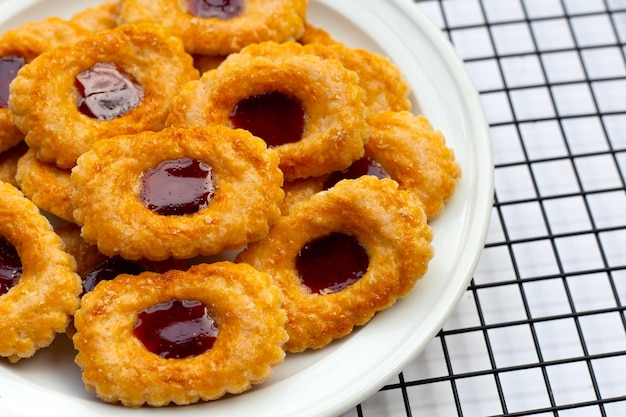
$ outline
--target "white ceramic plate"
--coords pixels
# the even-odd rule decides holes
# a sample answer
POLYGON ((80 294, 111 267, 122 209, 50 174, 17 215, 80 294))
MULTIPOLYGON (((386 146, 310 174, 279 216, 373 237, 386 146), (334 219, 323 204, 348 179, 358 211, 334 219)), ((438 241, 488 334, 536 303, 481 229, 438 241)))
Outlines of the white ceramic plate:
MULTIPOLYGON (((170 416, 264 416, 279 417, 336 416, 356 405, 377 391, 419 354, 440 329, 468 285, 483 247, 491 209, 493 190, 493 167, 488 128, 477 93, 450 44, 410 0, 310 0, 309 21, 327 30, 336 38, 354 47, 360 47, 389 56, 400 68, 412 87, 415 112, 426 114, 436 128, 443 131, 463 170, 463 176, 457 192, 444 213, 433 222, 435 255, 427 274, 417 285, 411 294, 374 318, 371 322, 351 335, 319 351, 290 355, 269 380, 246 393, 209 403, 190 406, 132 410, 102 403, 83 388, 79 369, 73 362, 74 351, 67 337, 59 336, 51 347, 40 351, 32 358, 14 365, 0 361, 0 415, 7 417, 28 417, 44 415, 119 417, 170 416)), ((27 22, 54 16, 66 18, 88 6, 99 4, 100 0, 5 0, 0 2, 0 33, 27 22)))

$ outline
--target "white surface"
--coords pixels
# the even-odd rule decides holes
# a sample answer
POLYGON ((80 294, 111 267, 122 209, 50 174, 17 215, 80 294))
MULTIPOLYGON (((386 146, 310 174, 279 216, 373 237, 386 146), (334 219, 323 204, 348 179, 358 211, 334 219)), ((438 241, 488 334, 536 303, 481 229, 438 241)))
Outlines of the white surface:
MULTIPOLYGON (((413 89, 416 108, 429 117, 434 126, 443 131, 456 154, 464 175, 457 192, 444 214, 434 222, 436 255, 426 276, 409 296, 348 337, 320 351, 289 356, 267 382, 242 395, 188 407, 130 410, 101 403, 83 389, 78 368, 74 365, 71 344, 60 336, 52 347, 16 365, 0 364, 0 415, 9 417, 48 414, 99 416, 210 416, 214 415, 245 416, 333 416, 347 410, 371 395, 420 353, 440 329, 464 292, 478 260, 487 230, 493 191, 491 151, 487 127, 478 96, 451 46, 409 0, 374 0, 342 1, 318 0, 310 2, 309 17, 311 21, 352 46, 385 53, 398 64, 413 89)), ((52 15, 65 17, 97 1, 68 0, 64 1, 11 1, 0 4, 0 31, 52 15)))

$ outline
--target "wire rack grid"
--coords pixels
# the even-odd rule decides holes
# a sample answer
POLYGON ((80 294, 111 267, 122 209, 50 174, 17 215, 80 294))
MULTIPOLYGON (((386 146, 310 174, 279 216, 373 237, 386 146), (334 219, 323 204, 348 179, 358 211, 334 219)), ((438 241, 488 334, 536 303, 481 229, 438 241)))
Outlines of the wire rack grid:
POLYGON ((343 416, 492 416, 626 417, 626 167, 626 0, 415 0, 417 6, 446 34, 460 55, 480 94, 490 127, 495 163, 495 194, 492 219, 484 251, 469 288, 442 330, 419 357, 376 394, 343 416))

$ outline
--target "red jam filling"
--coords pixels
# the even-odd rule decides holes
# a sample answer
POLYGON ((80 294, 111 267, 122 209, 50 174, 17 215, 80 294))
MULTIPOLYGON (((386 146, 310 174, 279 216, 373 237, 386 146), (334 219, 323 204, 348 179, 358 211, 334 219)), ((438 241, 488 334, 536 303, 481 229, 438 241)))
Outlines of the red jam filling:
POLYGON ((117 256, 109 258, 95 268, 83 277, 83 295, 93 290, 99 282, 112 279, 121 274, 138 275, 145 271, 140 266, 134 263, 117 256))
POLYGON ((22 263, 15 247, 9 242, 6 239, 0 238, 0 295, 7 293, 10 289, 16 285, 22 274, 22 263))
POLYGON ((365 175, 373 175, 380 179, 390 178, 390 176, 379 163, 367 157, 363 157, 353 163, 350 167, 345 170, 332 173, 323 185, 324 189, 329 189, 343 179, 356 179, 365 175))
POLYGON ((201 302, 197 300, 173 300, 166 303, 158 304, 140 312, 134 328, 134 334, 143 344, 151 352, 167 359, 179 359, 203 354, 212 348, 219 331, 217 323, 208 313, 207 307, 201 302))
POLYGON ((92 67, 76 76, 75 83, 79 96, 77 106, 80 111, 87 116, 99 120, 110 120, 123 115, 127 112, 137 107, 144 98, 144 88, 113 63, 97 63, 92 67))
POLYGON ((304 109, 300 100, 283 94, 279 92, 271 92, 244 98, 235 106, 230 115, 230 120, 234 127, 244 129, 265 141, 269 147, 275 147, 285 144, 300 141, 304 132, 305 116, 304 109))
POLYGON ((17 56, 6 56, 0 58, 0 108, 8 108, 9 92, 9 88, 10 84, 15 78, 19 69, 25 65, 25 61, 23 57, 17 56))
POLYGON ((243 10, 243 0, 188 0, 188 7, 189 13, 195 16, 203 18, 216 18, 226 20, 233 18, 241 14, 243 10))
POLYGON ((144 173, 142 180, 142 188, 140 194, 140 198, 144 205, 157 214, 168 216, 175 216, 193 214, 207 207, 215 192, 215 186, 213 181, 212 168, 204 162, 186 157, 178 160, 167 160, 162 162, 155 168, 151 168, 144 173))
POLYGON ((369 258, 367 252, 355 237, 341 233, 332 233, 329 235, 309 242, 300 251, 296 259, 296 268, 303 284, 309 288, 313 294, 329 294, 338 292, 352 285, 366 274, 369 264, 369 258))

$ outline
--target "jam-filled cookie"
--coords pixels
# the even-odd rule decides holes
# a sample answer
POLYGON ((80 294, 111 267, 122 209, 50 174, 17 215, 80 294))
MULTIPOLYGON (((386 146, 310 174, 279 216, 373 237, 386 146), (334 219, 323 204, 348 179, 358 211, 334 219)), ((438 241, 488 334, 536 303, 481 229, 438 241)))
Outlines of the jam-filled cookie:
POLYGON ((461 169, 455 158, 453 150, 447 146, 444 135, 439 131, 434 129, 428 119, 421 115, 416 116, 406 112, 386 112, 370 120, 371 135, 366 148, 366 155, 380 166, 392 178, 400 184, 400 188, 409 192, 419 199, 429 220, 435 219, 444 209, 445 205, 455 192, 457 183, 461 177, 461 169))
POLYGON ((132 260, 143 258, 161 260, 173 257, 182 259, 202 255, 213 255, 225 249, 238 249, 251 240, 258 240, 266 234, 269 227, 280 215, 278 204, 283 199, 282 174, 278 167, 278 157, 262 140, 241 129, 231 129, 221 126, 211 126, 186 129, 168 128, 158 132, 147 132, 104 139, 95 143, 90 151, 81 156, 71 175, 75 190, 72 200, 75 207, 74 218, 82 227, 82 234, 87 241, 97 243, 99 250, 109 256, 119 255, 132 260))
POLYGON ((303 46, 294 42, 279 44, 271 42, 248 46, 239 53, 231 55, 215 70, 204 73, 198 82, 189 83, 173 101, 168 124, 175 126, 198 126, 216 124, 246 129, 263 140, 279 154, 280 166, 286 179, 290 179, 321 175, 334 170, 344 169, 363 155, 363 147, 368 135, 363 89, 358 85, 358 78, 355 73, 344 68, 338 61, 322 59, 306 52, 303 46))
POLYGON ((382 166, 367 155, 354 162, 347 169, 330 173, 322 176, 296 180, 287 182, 283 186, 285 197, 281 204, 281 212, 284 214, 288 213, 292 207, 299 203, 310 199, 312 195, 328 189, 332 187, 340 181, 346 179, 356 179, 366 175, 373 176, 379 179, 393 178, 384 170, 382 166))
POLYGON ((290 338, 285 347, 288 351, 297 352, 310 348, 322 348, 333 340, 351 333, 354 327, 366 324, 379 311, 385 309, 410 292, 414 285, 426 272, 433 253, 431 242, 433 235, 422 209, 409 194, 398 189, 397 183, 388 179, 380 180, 370 175, 354 180, 343 180, 327 191, 315 194, 311 199, 296 205, 272 227, 267 237, 251 245, 237 256, 237 261, 247 263, 270 275, 282 291, 288 316, 287 329, 290 338))
POLYGON ((16 180, 22 192, 36 205, 41 209, 54 215, 68 222, 74 222, 73 213, 74 208, 72 204, 71 199, 73 188, 70 178, 70 170, 58 168, 56 165, 42 162, 37 159, 34 150, 30 149, 18 160, 16 175, 16 180))
POLYGON ((6 32, 0 36, 0 152, 7 150, 23 140, 24 135, 15 124, 14 117, 9 108, 9 87, 19 70, 38 56, 62 44, 74 42, 88 35, 88 31, 77 24, 52 17, 41 21, 27 23, 17 28, 6 32))
POLYGON ((47 219, 39 213, 39 209, 18 190, 9 184, 0 183, 0 264, 0 314, 3 319, 0 322, 0 356, 8 357, 11 362, 32 356, 38 349, 49 345, 58 333, 64 332, 72 315, 78 307, 81 288, 80 278, 75 272, 76 265, 74 259, 64 251, 63 242, 53 230, 47 219))
POLYGON ((193 0, 122 0, 119 12, 119 23, 133 23, 149 21, 163 25, 172 33, 182 39, 189 53, 212 55, 226 55, 238 51, 247 45, 267 41, 283 42, 296 40, 303 34, 306 17, 307 0, 241 0, 219 1, 193 0))
POLYGON ((161 274, 146 272, 137 276, 121 275, 112 280, 103 282, 82 299, 81 307, 75 317, 76 334, 72 339, 77 350, 76 363, 82 368, 84 384, 106 402, 120 402, 132 408, 143 405, 162 406, 172 403, 181 405, 216 399, 228 393, 238 394, 267 379, 275 366, 283 362, 285 354, 282 347, 287 338, 284 326, 286 315, 281 306, 280 292, 268 276, 246 264, 221 263, 196 265, 187 271, 171 271, 161 274))
POLYGON ((285 197, 281 205, 281 211, 286 214, 295 204, 308 199, 315 193, 328 189, 343 179, 354 179, 364 175, 371 175, 381 179, 390 178, 398 182, 401 189, 410 193, 421 203, 429 221, 438 216, 444 209, 445 205, 454 194, 457 183, 461 176, 461 169, 455 159, 453 151, 446 145, 445 138, 441 132, 434 129, 427 118, 421 115, 416 116, 408 112, 384 112, 370 120, 371 136, 365 147, 365 156, 352 164, 348 169, 331 173, 323 176, 289 182, 284 185, 285 197))
POLYGON ((181 42, 158 25, 144 24, 119 26, 112 30, 99 32, 73 44, 63 45, 41 55, 22 70, 11 84, 9 106, 15 117, 15 123, 26 135, 25 140, 36 152, 39 159, 66 169, 73 168, 77 158, 98 139, 115 135, 162 129, 169 111, 169 101, 183 84, 199 76, 191 58, 184 50, 181 42))

